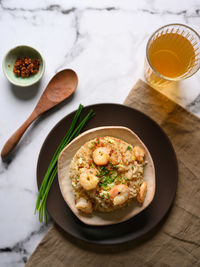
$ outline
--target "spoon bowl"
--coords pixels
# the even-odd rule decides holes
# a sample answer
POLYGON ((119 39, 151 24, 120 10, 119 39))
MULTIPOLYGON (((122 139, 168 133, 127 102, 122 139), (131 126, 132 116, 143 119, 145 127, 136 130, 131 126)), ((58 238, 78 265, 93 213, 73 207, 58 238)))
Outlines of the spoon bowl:
POLYGON ((66 99, 71 95, 73 94, 77 87, 78 83, 78 77, 76 73, 72 70, 70 69, 66 69, 59 72, 51 79, 42 95, 37 104, 35 108, 31 114, 28 118, 16 132, 11 136, 5 144, 1 152, 1 156, 4 161, 8 155, 14 148, 18 143, 24 133, 30 124, 39 116, 43 113, 57 105, 66 99))

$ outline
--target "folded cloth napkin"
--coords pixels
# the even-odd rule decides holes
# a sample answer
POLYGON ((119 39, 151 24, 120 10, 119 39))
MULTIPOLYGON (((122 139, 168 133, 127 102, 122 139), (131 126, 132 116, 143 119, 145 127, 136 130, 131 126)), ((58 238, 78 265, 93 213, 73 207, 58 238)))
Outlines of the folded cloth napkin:
POLYGON ((67 235, 55 224, 51 227, 26 264, 26 267, 56 267, 73 266, 77 267, 104 266, 169 266, 200 266, 200 157, 199 153, 200 147, 200 120, 177 104, 169 99, 140 80, 139 80, 127 97, 124 104, 137 109, 148 115, 156 121, 165 131, 173 144, 178 159, 179 167, 179 178, 177 194, 174 204, 164 223, 139 240, 116 246, 101 246, 88 244, 67 235))

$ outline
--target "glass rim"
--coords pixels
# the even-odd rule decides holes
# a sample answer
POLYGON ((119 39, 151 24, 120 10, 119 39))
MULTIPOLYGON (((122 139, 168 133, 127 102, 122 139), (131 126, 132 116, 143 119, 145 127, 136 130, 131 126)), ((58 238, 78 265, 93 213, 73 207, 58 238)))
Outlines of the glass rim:
POLYGON ((173 26, 181 26, 186 28, 190 30, 196 35, 200 43, 200 35, 194 29, 187 25, 179 23, 170 23, 172 24, 167 24, 161 27, 152 33, 148 40, 146 47, 146 56, 148 63, 153 71, 157 76, 162 78, 168 81, 180 81, 180 80, 188 78, 194 75, 200 68, 200 63, 199 65, 195 72, 194 72, 190 75, 185 78, 180 77, 182 76, 175 78, 170 78, 166 76, 163 75, 156 70, 152 65, 149 58, 148 51, 149 46, 150 42, 155 34, 162 29, 166 27, 173 26))

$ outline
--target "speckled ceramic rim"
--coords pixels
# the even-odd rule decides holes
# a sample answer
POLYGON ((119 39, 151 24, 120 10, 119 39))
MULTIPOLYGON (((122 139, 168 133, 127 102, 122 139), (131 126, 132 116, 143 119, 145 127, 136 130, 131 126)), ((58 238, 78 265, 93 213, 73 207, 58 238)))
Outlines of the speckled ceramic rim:
POLYGON ((9 82, 10 82, 14 85, 21 87, 28 87, 37 83, 42 77, 44 73, 45 69, 45 61, 40 52, 34 48, 30 46, 24 45, 19 45, 9 50, 6 54, 3 59, 2 65, 3 71, 5 75, 9 82), (10 53, 14 50, 20 48, 18 47, 22 47, 29 48, 29 49, 34 51, 41 57, 43 65, 41 75, 40 73, 40 77, 39 75, 38 78, 28 84, 22 84, 14 82, 8 75, 5 67, 6 59, 6 58, 9 54, 10 53))
POLYGON ((188 26, 183 24, 175 23, 171 23, 173 24, 168 24, 161 27, 154 32, 150 37, 147 43, 146 48, 146 57, 149 65, 154 72, 157 76, 162 78, 168 81, 174 81, 172 82, 183 80, 181 79, 186 79, 194 75, 200 68, 200 63, 196 71, 192 73, 192 74, 185 78, 178 77, 177 79, 173 78, 170 78, 163 75, 158 72, 152 65, 149 58, 148 51, 150 43, 155 34, 161 30, 167 27, 174 26, 180 26, 188 29, 194 33, 196 35, 200 43, 200 37, 198 33, 195 30, 188 26))

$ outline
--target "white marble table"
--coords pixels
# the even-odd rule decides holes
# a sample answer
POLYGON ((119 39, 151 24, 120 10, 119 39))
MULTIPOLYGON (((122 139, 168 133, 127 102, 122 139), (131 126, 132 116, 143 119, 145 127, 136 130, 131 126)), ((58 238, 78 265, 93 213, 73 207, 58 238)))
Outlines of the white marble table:
MULTIPOLYGON (((46 69, 44 77, 39 84, 30 88, 17 88, 9 84, 1 69, 0 76, 0 149, 11 134, 27 117, 32 110, 50 78, 59 70, 66 68, 73 68, 79 75, 79 85, 77 91, 71 100, 66 104, 45 116, 37 122, 29 129, 18 147, 16 155, 9 164, 0 163, 0 266, 23 266, 27 259, 40 241, 48 228, 38 222, 38 217, 33 214, 37 195, 36 176, 36 167, 38 155, 42 144, 46 136, 53 126, 63 117, 73 110, 77 108, 79 103, 86 105, 95 103, 106 102, 122 103, 131 88, 138 79, 143 77, 143 65, 145 53, 145 46, 148 38, 152 32, 162 25, 175 22, 189 25, 198 31, 200 23, 200 4, 199 0, 166 1, 162 0, 140 0, 136 1, 126 0, 122 1, 116 0, 105 1, 89 0, 56 1, 50 0, 41 1, 9 0, 0 0, 0 62, 8 50, 16 45, 23 44, 31 45, 40 51, 46 60, 46 69)), ((164 93, 200 117, 200 72, 183 82, 178 90, 163 90, 164 93)))

